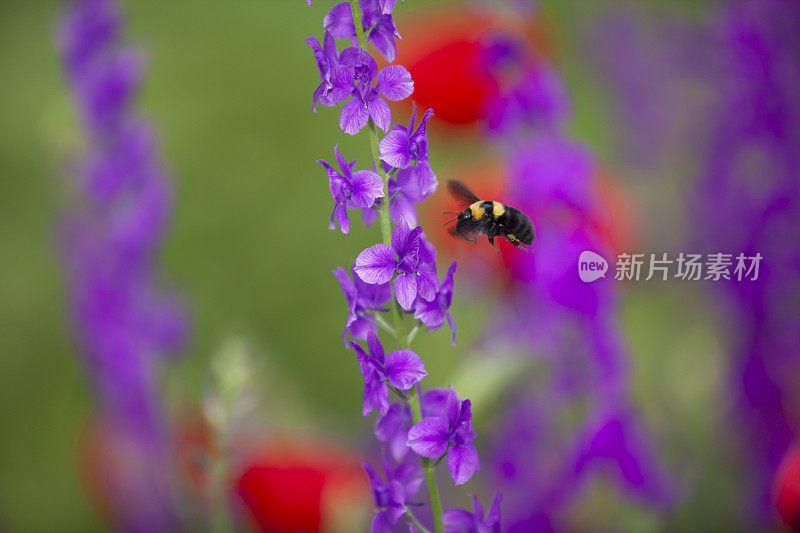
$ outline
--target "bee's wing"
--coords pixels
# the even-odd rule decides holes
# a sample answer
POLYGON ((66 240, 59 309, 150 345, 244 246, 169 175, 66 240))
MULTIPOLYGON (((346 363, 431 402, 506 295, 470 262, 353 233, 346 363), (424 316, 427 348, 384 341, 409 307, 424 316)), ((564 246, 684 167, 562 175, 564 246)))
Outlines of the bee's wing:
POLYGON ((457 199, 463 201, 467 206, 481 199, 473 193, 466 187, 458 181, 450 180, 447 183, 450 194, 457 199))
POLYGON ((471 242, 475 241, 480 232, 476 223, 469 221, 462 221, 461 224, 453 225, 449 227, 448 231, 452 236, 466 240, 471 242))

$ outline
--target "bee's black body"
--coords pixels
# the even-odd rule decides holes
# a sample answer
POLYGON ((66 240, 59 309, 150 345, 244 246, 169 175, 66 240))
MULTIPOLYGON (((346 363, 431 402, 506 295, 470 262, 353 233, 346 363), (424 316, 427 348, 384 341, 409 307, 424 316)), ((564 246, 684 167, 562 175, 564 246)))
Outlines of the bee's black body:
POLYGON ((529 218, 521 210, 490 200, 481 200, 458 181, 448 181, 449 192, 463 201, 469 202, 468 207, 462 211, 452 220, 456 220, 456 224, 451 230, 451 234, 476 243, 478 234, 486 234, 490 244, 494 246, 494 238, 498 236, 502 237, 516 247, 528 251, 523 245, 531 245, 534 239, 534 228, 529 218))

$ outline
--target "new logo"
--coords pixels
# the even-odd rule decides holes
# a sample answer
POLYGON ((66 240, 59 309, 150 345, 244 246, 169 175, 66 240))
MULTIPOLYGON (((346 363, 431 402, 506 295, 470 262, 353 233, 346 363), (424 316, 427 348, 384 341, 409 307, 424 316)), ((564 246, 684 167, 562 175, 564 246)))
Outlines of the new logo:
POLYGON ((608 263, 603 257, 591 251, 583 251, 580 255, 578 261, 578 272, 580 279, 584 282, 592 282, 600 278, 604 278, 608 268, 608 263))

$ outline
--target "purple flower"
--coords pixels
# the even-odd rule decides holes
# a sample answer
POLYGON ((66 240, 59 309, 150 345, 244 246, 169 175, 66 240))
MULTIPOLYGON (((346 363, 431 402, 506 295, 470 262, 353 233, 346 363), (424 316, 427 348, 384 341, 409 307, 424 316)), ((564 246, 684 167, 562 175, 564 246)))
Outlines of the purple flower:
POLYGON ((428 458, 437 459, 446 453, 448 469, 455 484, 460 485, 466 483, 480 468, 480 460, 476 449, 473 443, 476 435, 471 423, 471 404, 470 400, 459 401, 455 391, 451 385, 443 416, 428 416, 409 430, 408 437, 408 446, 419 455, 428 458))
POLYGON ((321 159, 316 161, 324 166, 328 176, 330 190, 335 203, 330 220, 329 229, 335 229, 337 220, 341 230, 345 235, 349 233, 349 221, 347 207, 368 208, 372 206, 376 198, 384 196, 383 183, 379 175, 369 170, 353 171, 356 160, 349 164, 340 153, 337 144, 334 148, 334 153, 342 174, 337 173, 327 161, 321 159))
POLYGON ((390 453, 394 459, 399 461, 404 458, 408 449, 407 442, 408 430, 412 422, 412 418, 409 406, 405 403, 392 403, 385 414, 381 415, 378 419, 375 426, 375 436, 382 442, 388 443, 390 453))
POLYGON ((556 131, 569 115, 570 106, 566 91, 560 78, 546 64, 539 64, 522 73, 520 81, 505 94, 490 105, 487 121, 487 127, 491 132, 501 134, 514 133, 520 128, 529 128, 556 131))
POLYGON ((356 352, 360 366, 361 373, 365 380, 363 406, 363 415, 368 416, 373 408, 377 408, 381 414, 386 414, 389 406, 389 391, 387 383, 397 389, 405 391, 411 388, 427 375, 423 363, 417 354, 410 350, 399 350, 391 352, 386 358, 384 354, 384 350, 377 336, 373 333, 369 333, 367 339, 369 354, 365 353, 359 344, 351 341, 350 344, 356 352))
POLYGON ((354 135, 362 129, 371 117, 375 124, 385 132, 389 129, 391 121, 391 110, 381 95, 393 101, 403 100, 413 93, 413 81, 408 71, 400 65, 390 65, 378 71, 377 63, 367 52, 352 46, 342 51, 339 59, 346 68, 336 70, 331 80, 334 92, 339 95, 347 91, 353 97, 344 104, 340 116, 340 127, 343 132, 354 135), (376 80, 376 86, 372 85, 372 80, 376 80))
POLYGON ((411 310, 413 304, 418 296, 425 300, 430 301, 435 297, 438 283, 435 267, 436 249, 427 242, 420 226, 412 230, 403 219, 394 229, 391 241, 393 245, 377 244, 362 251, 356 259, 355 270, 358 276, 365 282, 371 284, 382 284, 391 280, 393 275, 397 272, 394 287, 395 295, 399 304, 406 310, 411 310))
POLYGON ((428 142, 426 132, 427 122, 433 114, 432 108, 427 110, 415 132, 414 127, 416 116, 416 105, 413 111, 408 127, 397 125, 393 126, 391 131, 382 139, 379 146, 381 159, 393 167, 404 169, 408 168, 412 162, 416 162, 417 175, 419 182, 419 190, 422 195, 426 196, 435 191, 437 184, 436 177, 429 164, 428 151, 428 142))
POLYGON ((418 319, 430 329, 437 329, 441 327, 446 320, 453 333, 452 344, 454 347, 456 343, 456 326, 455 321, 452 315, 449 311, 452 301, 453 289, 454 285, 453 276, 457 266, 457 262, 452 262, 444 279, 440 285, 435 297, 429 301, 418 298, 415 303, 414 318, 418 319))
POLYGON ((387 478, 387 483, 381 479, 370 464, 365 461, 362 465, 368 475, 376 507, 379 511, 373 519, 371 531, 375 533, 392 533, 399 518, 406 513, 406 502, 416 494, 423 480, 422 471, 417 462, 405 461, 400 463, 396 468, 392 468, 386 460, 384 460, 384 468, 387 478))
POLYGON ((170 212, 171 190, 160 161, 155 136, 149 125, 131 110, 143 70, 141 57, 134 51, 120 46, 122 25, 117 2, 110 0, 78 0, 66 3, 59 35, 61 56, 78 111, 87 132, 86 153, 71 170, 76 202, 68 208, 61 222, 61 240, 72 314, 87 369, 91 377, 103 427, 108 429, 109 452, 126 459, 110 471, 106 486, 116 529, 135 531, 172 531, 180 529, 167 474, 171 470, 169 448, 158 391, 158 371, 161 358, 179 352, 188 332, 186 312, 172 293, 161 288, 155 261, 170 212))
POLYGON ((500 503, 502 499, 502 494, 498 492, 496 495, 490 508, 488 514, 484 515, 484 510, 477 496, 473 494, 473 504, 474 512, 472 513, 462 509, 455 509, 446 511, 443 515, 443 519, 446 533, 500 533, 501 529, 501 520, 500 503))
POLYGON ((306 39, 306 43, 312 48, 319 70, 321 82, 314 92, 312 98, 312 109, 315 113, 318 101, 328 107, 333 106, 345 100, 350 95, 352 88, 343 83, 334 86, 334 79, 346 79, 349 73, 347 67, 341 65, 339 53, 333 36, 327 30, 324 35, 324 43, 322 47, 316 37, 312 36, 306 39))
MULTIPOLYGON (((397 223, 404 219, 412 228, 418 225, 415 204, 427 198, 428 194, 420 194, 417 166, 411 166, 405 169, 398 170, 395 174, 390 176, 388 184, 389 212, 392 220, 397 223)), ((383 199, 378 199, 372 209, 363 210, 364 225, 370 226, 378 217, 378 209, 383 199)), ((385 163, 384 167, 390 169, 385 163)))
POLYGON ((348 331, 356 339, 366 339, 370 332, 375 333, 377 328, 375 321, 370 315, 369 311, 388 311, 381 306, 389 300, 391 291, 388 283, 380 285, 365 284, 355 273, 352 269, 352 279, 341 266, 333 271, 334 277, 339 281, 348 305, 348 315, 345 327, 342 333, 343 342, 348 331))
MULTIPOLYGON (((396 58, 396 47, 395 38, 401 38, 396 28, 391 14, 396 4, 396 0, 360 0, 361 19, 362 27, 367 37, 390 63, 396 58)), ((324 19, 324 28, 329 31, 337 38, 349 38, 354 47, 357 43, 355 27, 352 16, 352 11, 348 2, 343 2, 334 6, 326 15, 324 19)))

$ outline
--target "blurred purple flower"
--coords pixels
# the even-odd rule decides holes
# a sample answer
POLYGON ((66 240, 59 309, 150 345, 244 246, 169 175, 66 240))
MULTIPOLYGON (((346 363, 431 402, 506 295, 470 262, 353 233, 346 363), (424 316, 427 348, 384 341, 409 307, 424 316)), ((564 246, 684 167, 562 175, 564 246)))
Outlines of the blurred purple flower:
POLYGON ((456 326, 455 321, 452 315, 449 311, 452 302, 454 282, 453 277, 457 266, 457 262, 452 262, 434 298, 428 301, 417 297, 414 308, 414 318, 418 319, 430 329, 434 330, 440 328, 446 320, 453 333, 452 340, 452 345, 455 346, 456 342, 456 326))
POLYGON ((500 503, 502 500, 502 494, 497 492, 488 513, 484 514, 484 510, 477 496, 473 494, 473 512, 471 513, 462 509, 454 509, 446 511, 443 516, 446 533, 501 533, 501 518, 500 503))
POLYGON ((395 125, 389 133, 383 137, 379 145, 381 159, 393 167, 406 170, 414 161, 417 170, 418 188, 421 195, 426 197, 434 192, 437 186, 436 177, 430 166, 428 158, 428 142, 426 132, 426 124, 433 114, 432 108, 427 110, 418 127, 414 130, 416 115, 416 105, 414 105, 409 126, 395 125))
POLYGON ((75 182, 76 204, 63 217, 61 242, 75 324, 103 417, 116 436, 114 442, 124 442, 125 463, 114 473, 108 487, 116 528, 134 531, 174 531, 179 524, 170 493, 168 448, 158 393, 158 358, 180 351, 187 335, 187 313, 174 295, 160 287, 155 266, 158 249, 169 214, 171 197, 168 182, 160 165, 154 135, 148 124, 131 112, 131 104, 142 74, 142 60, 136 52, 120 47, 121 20, 116 2, 109 0, 78 0, 67 3, 58 35, 65 72, 88 137, 87 154, 70 172, 75 182))
POLYGON ((375 431, 375 436, 382 442, 388 443, 390 453, 396 461, 402 460, 405 456, 408 450, 407 441, 408 430, 410 427, 412 420, 410 409, 407 403, 392 403, 389 407, 386 413, 381 415, 376 422, 375 431))
POLYGON ((360 367, 361 373, 365 381, 363 407, 363 415, 368 416, 374 407, 384 416, 389 408, 389 390, 387 383, 396 389, 404 391, 409 389, 415 385, 427 375, 423 363, 417 354, 410 350, 396 350, 385 356, 383 347, 375 333, 370 332, 367 339, 369 354, 365 352, 357 342, 350 341, 350 345, 356 352, 360 367))
POLYGON ((417 493, 423 480, 422 470, 417 462, 406 461, 399 463, 397 467, 392 468, 388 461, 384 460, 384 469, 387 479, 386 483, 379 477, 372 466, 366 462, 362 465, 367 472, 376 507, 379 511, 373 519, 371 531, 378 533, 392 533, 399 518, 407 512, 406 502, 417 493))
POLYGON ((455 485, 465 484, 480 468, 480 460, 476 449, 473 443, 476 435, 471 423, 472 419, 470 400, 459 401, 455 391, 451 386, 448 396, 444 416, 428 416, 412 427, 408 433, 408 446, 420 456, 435 459, 447 454, 447 466, 455 485))
POLYGON ((425 300, 430 301, 435 297, 438 283, 435 267, 436 249, 426 241, 421 226, 411 230, 403 219, 395 228, 392 235, 392 245, 377 244, 362 251, 357 258, 354 269, 358 276, 365 282, 371 284, 383 284, 391 280, 396 271, 398 273, 393 286, 398 303, 406 310, 411 310, 413 304, 418 296, 425 300))
POLYGON ((348 315, 345 327, 342 333, 343 342, 348 332, 353 338, 365 340, 370 332, 375 333, 378 326, 370 315, 370 311, 384 312, 389 310, 382 307, 389 299, 391 295, 391 290, 388 283, 380 285, 365 284, 355 273, 351 266, 352 278, 341 266, 333 271, 334 277, 339 281, 348 305, 348 315))
POLYGON ((383 182, 378 174, 369 170, 353 171, 357 160, 349 164, 338 150, 338 143, 334 148, 335 157, 342 173, 337 173, 328 162, 322 159, 316 160, 325 168, 329 181, 329 187, 335 203, 330 220, 329 229, 334 230, 337 222, 343 234, 349 234, 349 219, 347 211, 347 207, 364 208, 370 208, 376 199, 384 195, 383 182))
POLYGON ((800 23, 800 6, 793 2, 736 2, 727 3, 714 17, 711 34, 717 38, 713 49, 719 69, 707 82, 720 99, 703 120, 713 126, 704 154, 694 207, 700 243, 706 250, 730 249, 750 255, 760 253, 766 258, 758 280, 747 282, 728 281, 714 285, 730 312, 730 328, 739 335, 730 360, 734 426, 742 433, 742 448, 746 456, 749 487, 741 499, 748 503, 745 514, 750 529, 769 529, 775 519, 772 495, 774 478, 783 456, 797 437, 796 377, 800 374, 800 359, 797 348, 800 343, 800 253, 795 243, 800 242, 800 161, 797 156, 800 143, 800 103, 797 90, 800 85, 800 69, 797 65, 797 28, 800 23))
POLYGON ((599 413, 632 413, 626 391, 628 372, 626 348, 616 325, 616 296, 613 284, 604 279, 591 284, 581 282, 574 269, 581 251, 590 250, 610 255, 593 222, 602 205, 597 193, 595 164, 588 150, 561 131, 571 108, 560 77, 513 36, 499 36, 487 57, 488 64, 506 79, 515 80, 492 105, 487 120, 488 134, 501 133, 495 137, 508 161, 507 201, 530 215, 538 229, 535 254, 514 254, 507 257, 510 287, 482 344, 488 351, 499 343, 547 363, 550 377, 533 390, 509 391, 511 401, 490 436, 489 471, 507 497, 503 510, 508 531, 558 530, 558 523, 593 470, 585 467, 594 461, 601 462, 613 473, 623 471, 633 481, 636 468, 646 479, 638 485, 632 481, 623 488, 653 505, 666 508, 674 503, 674 492, 643 437, 631 446, 635 416, 627 415, 624 428, 611 432, 612 425, 598 426, 599 413), (575 426, 564 426, 559 415, 575 412, 575 405, 592 406, 575 426), (602 453, 592 443, 608 445, 602 453), (585 458, 581 468, 576 467, 579 456, 585 458))
POLYGON ((568 118, 571 109, 564 85, 559 76, 544 63, 540 63, 523 71, 520 79, 494 101, 490 103, 487 118, 487 127, 490 132, 500 134, 514 133, 521 128, 555 130, 568 118))

